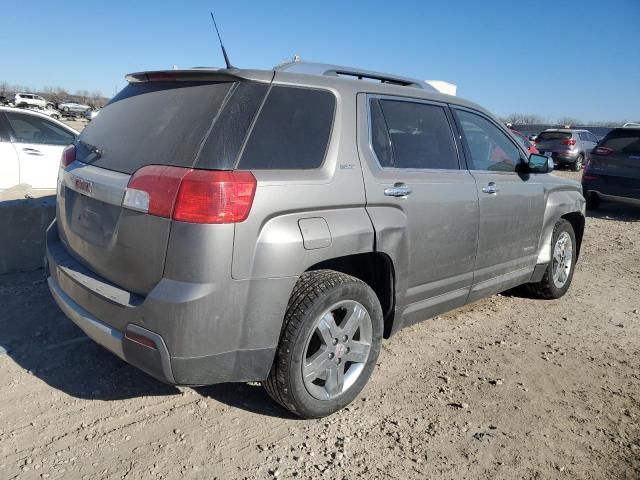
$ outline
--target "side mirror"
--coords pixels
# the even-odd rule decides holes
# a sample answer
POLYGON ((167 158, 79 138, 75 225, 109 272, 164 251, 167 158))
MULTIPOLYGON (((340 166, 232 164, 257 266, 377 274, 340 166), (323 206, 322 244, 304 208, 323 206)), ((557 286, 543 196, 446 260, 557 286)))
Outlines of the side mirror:
POLYGON ((550 173, 553 169, 553 158, 538 154, 530 154, 528 162, 528 169, 530 173, 550 173))

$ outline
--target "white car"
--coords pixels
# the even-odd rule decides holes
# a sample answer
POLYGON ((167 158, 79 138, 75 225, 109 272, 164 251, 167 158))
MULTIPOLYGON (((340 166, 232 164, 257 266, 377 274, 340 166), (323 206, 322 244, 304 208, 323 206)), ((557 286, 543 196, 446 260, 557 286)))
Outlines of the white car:
POLYGON ((7 107, 0 107, 0 191, 22 184, 28 185, 33 189, 56 189, 58 172, 62 151, 69 144, 75 141, 79 133, 61 122, 34 111, 7 107))
POLYGON ((58 110, 68 114, 69 113, 83 113, 92 108, 90 106, 71 101, 69 101, 58 104, 58 110))
POLYGON ((44 109, 46 108, 48 102, 42 97, 38 95, 33 94, 21 93, 16 93, 14 97, 13 102, 15 106, 35 106, 44 109))

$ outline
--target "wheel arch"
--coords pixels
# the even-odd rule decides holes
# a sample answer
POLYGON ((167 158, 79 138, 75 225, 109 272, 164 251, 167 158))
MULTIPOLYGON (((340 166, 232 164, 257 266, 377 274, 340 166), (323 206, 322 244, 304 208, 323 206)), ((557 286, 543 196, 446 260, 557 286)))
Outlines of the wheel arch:
POLYGON ((386 254, 381 252, 370 252, 343 256, 324 260, 309 267, 306 271, 323 270, 333 270, 350 275, 366 283, 374 292, 380 301, 384 318, 384 337, 388 338, 391 334, 395 315, 395 270, 392 259, 386 254))
POLYGON ((579 253, 584 231, 585 221, 584 217, 585 207, 585 200, 581 193, 573 189, 564 188, 548 192, 546 202, 543 224, 539 242, 537 264, 545 264, 550 262, 551 258, 551 239, 555 225, 560 219, 564 219, 570 222, 576 235, 577 251, 577 255, 579 253))

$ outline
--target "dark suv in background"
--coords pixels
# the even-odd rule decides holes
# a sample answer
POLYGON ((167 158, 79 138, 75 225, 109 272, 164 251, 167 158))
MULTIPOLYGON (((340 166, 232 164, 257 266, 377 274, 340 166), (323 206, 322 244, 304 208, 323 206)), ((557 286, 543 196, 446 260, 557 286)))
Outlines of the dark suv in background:
POLYGON ((615 129, 608 133, 591 153, 591 157, 585 169, 582 179, 584 195, 587 201, 587 208, 594 209, 599 207, 601 200, 610 201, 619 201, 640 205, 640 127, 626 127, 615 129))
POLYGON ((554 159, 553 160, 557 166, 569 165, 573 171, 579 171, 588 158, 591 151, 597 144, 597 138, 590 132, 586 130, 562 129, 549 129, 540 133, 535 140, 536 146, 540 153, 554 159))

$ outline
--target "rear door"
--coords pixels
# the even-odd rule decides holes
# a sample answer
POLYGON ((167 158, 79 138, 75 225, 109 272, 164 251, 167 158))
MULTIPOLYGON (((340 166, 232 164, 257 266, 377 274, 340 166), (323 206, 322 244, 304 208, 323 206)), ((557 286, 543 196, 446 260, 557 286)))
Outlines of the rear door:
POLYGON ((522 175, 517 172, 517 166, 526 155, 507 132, 487 116, 479 112, 460 108, 454 108, 458 125, 464 139, 464 146, 468 164, 475 181, 479 198, 480 214, 478 245, 473 285, 470 301, 508 289, 527 280, 535 267, 538 243, 541 232, 544 213, 544 196, 543 185, 536 180, 536 175, 522 175))
POLYGON ((75 133, 49 120, 39 116, 16 112, 5 112, 13 138, 13 144, 18 155, 20 174, 20 183, 29 185, 35 189, 55 189, 62 150, 75 140, 75 133))
POLYGON ((472 283, 478 231, 478 197, 473 177, 461 165, 448 107, 441 103, 396 97, 377 96, 360 94, 358 99, 359 119, 368 119, 368 128, 359 127, 359 152, 362 159, 368 210, 376 232, 376 249, 389 254, 394 261, 396 272, 398 311, 404 311, 404 324, 422 320, 465 303, 472 283))

